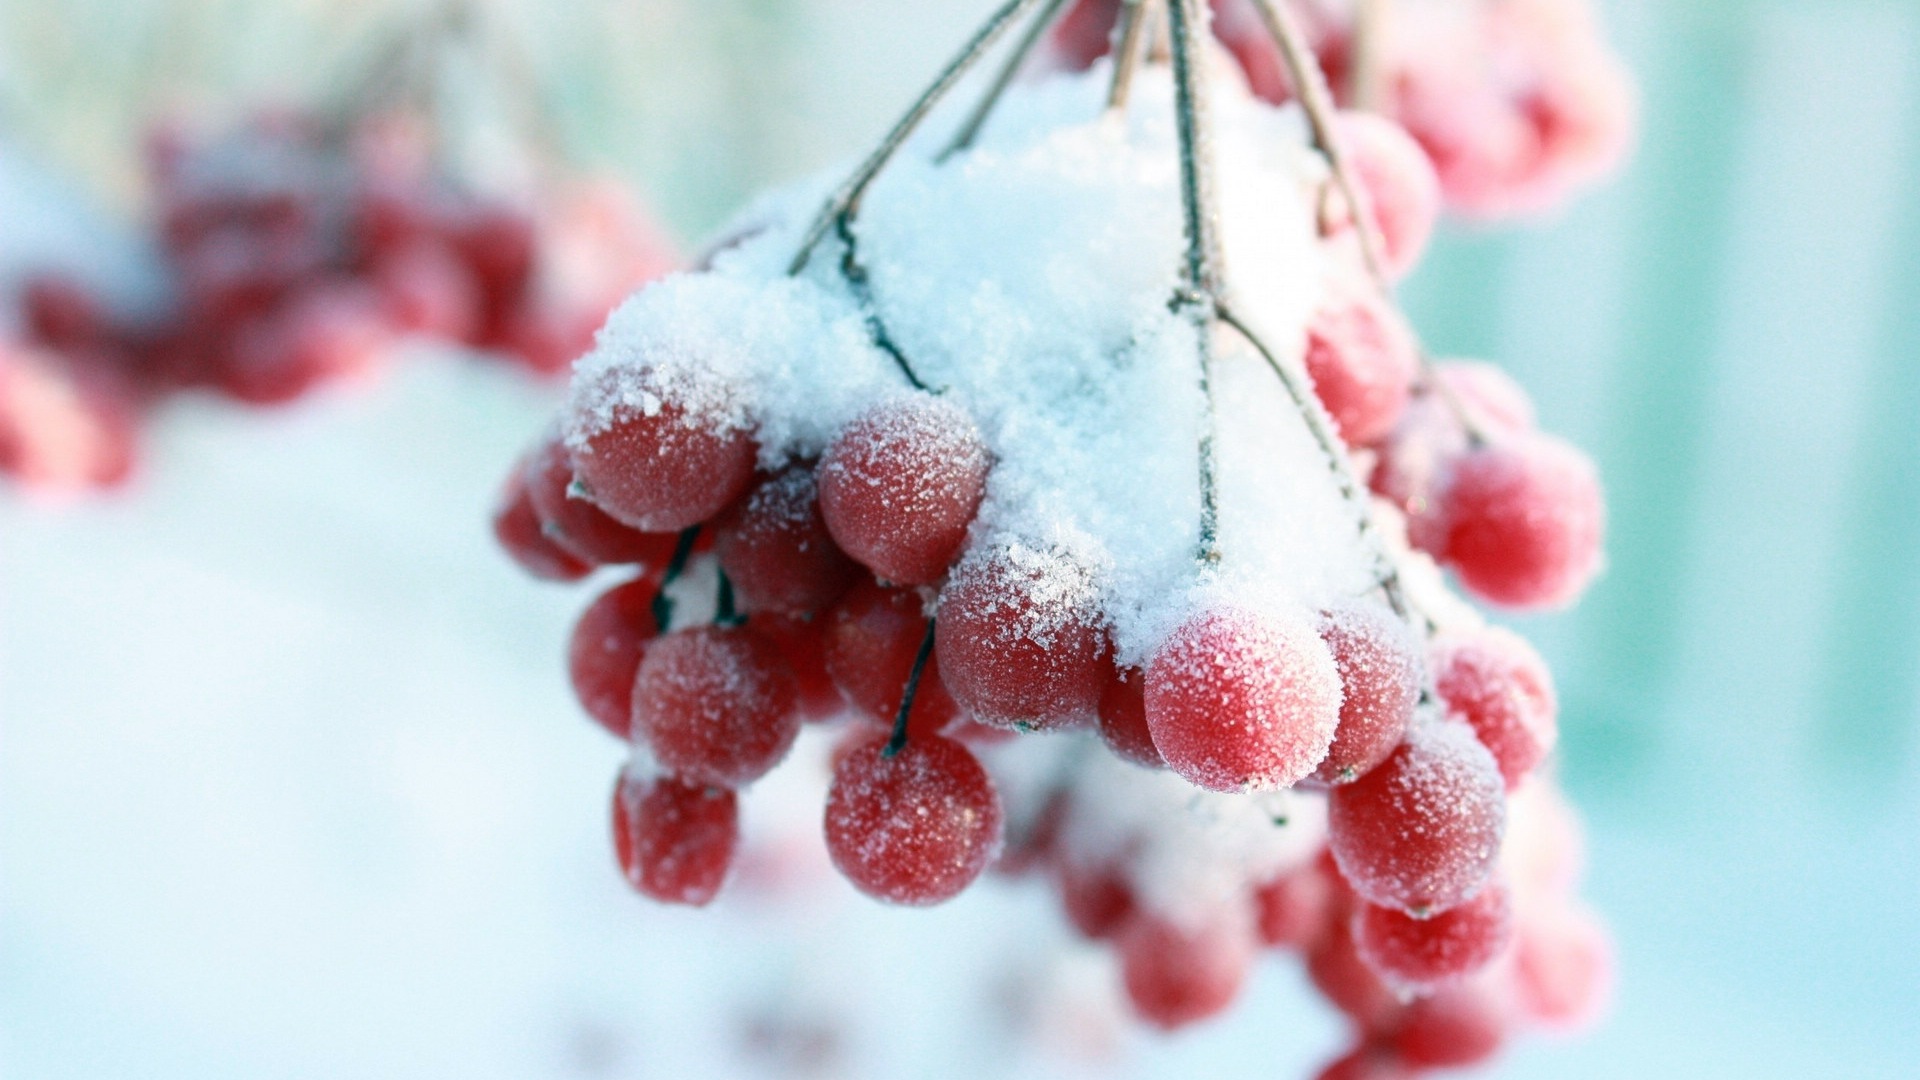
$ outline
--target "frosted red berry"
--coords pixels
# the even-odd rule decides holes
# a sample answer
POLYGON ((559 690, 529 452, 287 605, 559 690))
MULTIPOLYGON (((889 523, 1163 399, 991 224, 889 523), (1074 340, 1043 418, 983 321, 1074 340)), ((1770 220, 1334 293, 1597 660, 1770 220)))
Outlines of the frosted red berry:
POLYGON ((1482 1063, 1499 1052, 1514 1019, 1512 1007, 1497 990, 1497 985, 1484 977, 1445 987, 1411 1001, 1391 1032, 1389 1044, 1408 1064, 1425 1068, 1456 1068, 1482 1063))
POLYGON ((658 575, 649 575, 614 587, 601 595, 579 616, 569 641, 568 662, 570 681, 576 696, 588 715, 613 735, 624 740, 630 736, 635 679, 648 644, 659 634, 651 606, 659 587, 658 575))
POLYGON ((1428 989, 1465 977, 1485 967, 1510 946, 1514 930, 1514 917, 1509 890, 1498 881, 1487 884, 1473 898, 1426 919, 1415 919, 1399 909, 1363 904, 1354 916, 1353 938, 1362 958, 1390 984, 1411 989, 1428 989))
POLYGON ((1513 980, 1519 1007, 1535 1021, 1561 1028, 1578 1027, 1592 1018, 1604 1005, 1611 983, 1613 963, 1611 943, 1600 921, 1583 908, 1569 904, 1555 904, 1538 911, 1529 911, 1520 923, 1516 941, 1513 980))
POLYGON ((731 416, 731 391, 718 376, 695 367, 665 375, 648 372, 640 378, 607 377, 590 383, 576 393, 576 423, 569 437, 578 479, 590 499, 617 520, 646 532, 678 531, 713 517, 747 489, 752 477, 756 451, 751 435, 731 416))
POLYGON ((838 548, 826 528, 818 507, 814 469, 797 464, 759 482, 715 523, 715 548, 723 570, 727 573, 742 604, 750 611, 765 611, 791 615, 809 615, 825 610, 861 576, 861 568, 838 548))
POLYGON ((1442 536, 1436 553, 1470 591, 1488 601, 1515 608, 1553 607, 1571 602, 1599 570, 1604 511, 1597 476, 1589 459, 1570 445, 1542 434, 1508 438, 1469 451, 1452 464, 1439 494, 1442 536))
POLYGON ((1557 738, 1557 705, 1550 672, 1541 658, 1525 640, 1501 627, 1488 627, 1446 635, 1434 644, 1435 689, 1451 716, 1470 725, 1479 741, 1492 753, 1510 792, 1549 754, 1557 738))
POLYGON ((1433 232, 1440 209, 1440 183, 1431 161, 1415 139, 1398 123, 1372 112, 1342 111, 1337 120, 1340 147, 1361 188, 1361 198, 1367 202, 1378 231, 1383 268, 1393 278, 1403 277, 1419 261, 1433 232))
POLYGON ((1014 543, 971 555, 960 564, 941 593, 936 641, 942 681, 962 710, 976 721, 996 726, 1041 729, 1062 727, 1093 718, 1105 683, 1107 645, 1092 574, 1078 560, 1057 550, 1038 550, 1014 543))
POLYGON ((1356 781, 1334 788, 1329 795, 1329 847, 1345 880, 1365 900, 1420 916, 1436 914, 1469 899, 1492 876, 1506 823, 1504 787, 1491 755, 1464 725, 1451 722, 1416 723, 1403 744, 1386 761, 1356 781))
POLYGON ((983 496, 990 460, 984 440, 966 412, 950 401, 926 393, 884 401, 853 420, 836 437, 822 459, 819 471, 819 499, 826 524, 841 548, 885 580, 899 584, 928 584, 941 578, 958 553, 983 496))
POLYGON ((1291 869, 1255 886, 1253 900, 1257 928, 1262 942, 1268 946, 1307 949, 1315 945, 1335 917, 1344 912, 1344 905, 1327 870, 1316 862, 1291 869))
POLYGON ((616 854, 624 876, 634 888, 657 901, 694 906, 704 906, 716 896, 727 877, 738 843, 738 815, 736 794, 727 788, 687 782, 672 776, 643 779, 624 775, 616 786, 613 799, 613 833, 616 854))
POLYGON ((1383 761, 1399 745, 1418 702, 1423 671, 1418 645, 1404 619, 1383 605, 1351 604, 1323 614, 1319 633, 1332 654, 1342 685, 1340 717, 1333 742, 1312 775, 1315 780, 1328 785, 1351 782, 1383 761))
POLYGON ((860 890, 876 898, 904 905, 929 905, 951 899, 976 880, 997 855, 1002 843, 1002 812, 997 790, 977 759, 960 743, 936 735, 911 738, 892 758, 886 755, 887 738, 876 735, 847 749, 835 766, 825 810, 825 841, 834 866, 860 890))
POLYGON ((1405 408, 1418 367, 1418 351, 1414 336, 1402 317, 1376 291, 1365 289, 1335 295, 1315 311, 1308 325, 1305 362, 1317 396, 1330 413, 1342 438, 1352 446, 1374 442, 1388 433, 1405 408))
POLYGON ((1112 937, 1125 927, 1136 910, 1134 891, 1120 865, 1108 863, 1086 868, 1066 862, 1059 867, 1058 882, 1062 909, 1068 920, 1079 933, 1090 940, 1102 940, 1112 937))
POLYGON ((574 467, 571 454, 559 438, 546 438, 531 452, 526 466, 529 496, 541 522, 542 530, 555 545, 588 563, 598 565, 631 564, 662 570, 670 559, 677 542, 677 533, 642 533, 615 520, 574 490, 574 467))
POLYGON ((794 684, 775 647, 751 629, 701 626, 671 632, 649 645, 637 674, 633 696, 633 733, 666 769, 692 782, 737 788, 759 778, 782 760, 797 737, 799 725, 794 684))
POLYGON ((1101 695, 1098 711, 1098 729, 1108 748, 1124 760, 1149 768, 1166 768, 1166 762, 1154 745, 1145 714, 1145 672, 1137 668, 1125 668, 1110 664, 1106 682, 1101 695))
POLYGON ((1146 669, 1145 714, 1154 745, 1174 771, 1197 786, 1216 791, 1237 792, 1283 788, 1310 774, 1327 752, 1338 722, 1340 699, 1339 676, 1327 648, 1307 625, 1277 621, 1244 609, 1222 608, 1191 615, 1153 654, 1146 669))
POLYGON ((493 532, 497 543, 529 575, 543 580, 558 581, 578 580, 591 572, 592 566, 557 544, 543 532, 538 514, 533 506, 527 484, 525 466, 517 466, 510 473, 492 519, 493 532))

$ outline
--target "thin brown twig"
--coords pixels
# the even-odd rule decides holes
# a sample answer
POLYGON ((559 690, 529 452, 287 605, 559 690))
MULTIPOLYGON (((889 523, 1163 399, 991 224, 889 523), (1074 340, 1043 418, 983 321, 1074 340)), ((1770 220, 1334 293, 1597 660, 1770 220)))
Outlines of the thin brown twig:
POLYGON ((1200 0, 1169 0, 1169 33, 1175 90, 1175 105, 1181 176, 1180 186, 1186 247, 1182 287, 1173 302, 1194 327, 1203 404, 1203 421, 1199 449, 1201 511, 1198 559, 1209 565, 1219 562, 1217 462, 1215 444, 1217 422, 1213 393, 1213 325, 1219 316, 1222 270, 1217 236, 1207 108, 1198 36, 1206 26, 1200 0))
POLYGON ((1108 109, 1114 111, 1124 109, 1129 99, 1132 83, 1140 63, 1146 29, 1156 15, 1159 0, 1126 0, 1116 38, 1111 52, 1113 67, 1107 102, 1108 109))
POLYGON ((1005 92, 1011 85, 1047 30, 1051 27, 1068 0, 1046 0, 1045 6, 1033 20, 1009 54, 985 93, 949 143, 935 159, 938 164, 972 145, 1005 92))
POLYGON ((787 272, 795 276, 805 269, 815 247, 842 215, 857 215, 859 204, 868 186, 936 106, 1018 18, 1032 9, 1041 0, 1007 0, 903 115, 857 170, 835 191, 809 227, 787 272))

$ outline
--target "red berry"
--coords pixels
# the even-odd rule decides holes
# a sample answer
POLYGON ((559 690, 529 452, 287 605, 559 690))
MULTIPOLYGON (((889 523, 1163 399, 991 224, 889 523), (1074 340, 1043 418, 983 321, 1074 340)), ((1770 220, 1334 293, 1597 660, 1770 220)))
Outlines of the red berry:
POLYGON ((1092 575, 1081 563, 1058 551, 1040 551, 1016 543, 965 559, 941 594, 936 643, 943 683, 963 710, 980 723, 1026 729, 1049 729, 1070 725, 1094 716, 1105 681, 1107 645, 1092 575))
POLYGON ((693 782, 737 788, 759 778, 782 760, 797 737, 799 726, 792 675, 784 667, 775 646, 750 629, 703 626, 679 630, 658 639, 647 648, 634 687, 633 731, 666 769, 693 782))
POLYGON ((1389 983, 1411 989, 1429 989, 1476 972, 1506 950, 1513 936, 1513 911, 1508 889, 1498 881, 1487 884, 1471 899, 1430 918, 1416 919, 1399 910, 1364 903, 1354 917, 1354 942, 1364 960, 1389 983))
POLYGON ((1382 606, 1353 604, 1323 615, 1319 632, 1332 654, 1343 687, 1339 724, 1326 757, 1312 774, 1315 780, 1331 785, 1350 782, 1377 766, 1399 745, 1419 699, 1422 670, 1418 649, 1406 621, 1382 606))
POLYGON ((1493 758, 1464 725, 1451 722, 1416 723, 1403 744, 1386 761, 1356 781, 1333 788, 1329 796, 1329 846, 1345 880, 1366 900, 1421 916, 1436 914, 1469 899, 1491 876, 1498 856, 1505 818, 1504 790, 1493 758))
POLYGON ((1385 271, 1393 278, 1403 277, 1418 262, 1433 232, 1440 209, 1440 183, 1432 163, 1417 141, 1395 121, 1373 113, 1342 111, 1336 121, 1343 155, 1358 180, 1362 198, 1369 206, 1378 231, 1385 271))
MULTIPOLYGON (((832 611, 825 632, 824 660, 827 671, 848 701, 869 720, 890 726, 895 720, 916 657, 925 637, 927 620, 921 595, 912 589, 888 589, 867 578, 848 591, 832 611)), ((919 682, 909 718, 909 730, 915 734, 933 735, 947 729, 958 717, 959 710, 943 684, 937 655, 930 655, 919 682)))
POLYGON ((1442 988, 1412 1001, 1396 1024, 1390 1039, 1392 1048, 1409 1064, 1425 1068, 1456 1068, 1484 1062, 1498 1052, 1512 1023, 1511 1010, 1491 982, 1484 978, 1442 988))
POLYGON ((1270 946, 1308 949, 1316 943, 1342 905, 1327 871, 1315 863, 1291 869, 1255 887, 1253 897, 1258 929, 1263 943, 1270 946))
POLYGON ((1411 329, 1383 297, 1370 289, 1347 295, 1336 295, 1315 311, 1308 325, 1305 363, 1316 393, 1333 418, 1341 437, 1352 446, 1376 442, 1391 430, 1405 408, 1418 367, 1418 349, 1411 329))
POLYGON ((1550 753, 1557 736, 1557 706, 1550 673, 1538 654, 1519 636, 1498 626, 1449 635, 1434 644, 1435 688, 1451 716, 1468 724, 1494 757, 1510 792, 1550 753))
POLYGON ((526 484, 526 467, 522 464, 515 467, 510 473, 493 518, 493 530, 497 542, 527 573, 542 580, 563 581, 578 580, 591 572, 592 567, 556 544, 544 534, 526 484))
POLYGON ((835 767, 825 811, 826 844, 835 867, 855 886, 871 896, 898 904, 931 905, 952 898, 978 878, 999 851, 1002 841, 1002 811, 996 788, 973 754, 958 742, 938 736, 911 737, 894 757, 885 756, 886 737, 875 736, 847 751, 835 767))
POLYGON ((1250 931, 1234 919, 1216 916, 1191 927, 1154 913, 1140 912, 1121 930, 1116 943, 1120 957, 1125 988, 1136 1013, 1150 1024, 1168 1032, 1221 1013, 1236 999, 1251 969, 1254 950, 1250 931))
POLYGON ((1166 762, 1154 745, 1145 714, 1145 673, 1139 668, 1124 668, 1109 664, 1107 681, 1099 702, 1098 727, 1103 739, 1110 750, 1124 760, 1149 768, 1166 768, 1166 762))
POLYGON ((795 679, 798 707, 805 720, 824 720, 837 717, 845 711, 846 702, 826 669, 825 646, 829 621, 825 616, 809 618, 760 612, 751 619, 753 628, 779 649, 795 679))
POLYGON ((648 645, 660 632, 650 607, 660 585, 659 575, 650 575, 616 586, 601 595, 584 611, 576 623, 569 643, 568 660, 571 685, 584 710, 610 733, 623 740, 630 737, 634 683, 648 645))
POLYGON ((1414 1080, 1417 1073, 1390 1050, 1366 1043, 1352 1049, 1346 1054, 1325 1066, 1315 1080, 1414 1080))
POLYGON ((404 245, 381 258, 372 272, 389 319, 397 330, 436 337, 455 342, 471 342, 477 337, 483 320, 478 284, 468 268, 441 244, 423 241, 404 245))
POLYGON ((830 607, 861 575, 861 569, 837 547, 826 528, 818 507, 814 470, 799 464, 761 482, 716 521, 716 553, 746 609, 809 616, 830 607))
POLYGON ((677 533, 644 533, 622 524, 573 491, 574 467, 571 455, 558 437, 543 440, 532 453, 527 465, 529 497, 541 520, 542 530, 556 545, 588 563, 598 565, 632 564, 664 570, 677 544, 677 533))
POLYGON ((1611 981, 1612 951, 1605 929, 1596 918, 1581 907, 1556 907, 1543 912, 1529 912, 1519 926, 1515 954, 1514 984, 1520 1006, 1533 1020, 1559 1027, 1576 1027, 1590 1020, 1603 1007, 1611 981))
POLYGON ((1545 435, 1529 434, 1473 449, 1452 464, 1440 493, 1440 518, 1444 533, 1437 554, 1473 593, 1491 602, 1518 608, 1552 607, 1571 602, 1599 570, 1604 511, 1597 477, 1591 462, 1571 445, 1545 435))
POLYGON ((670 375, 650 369, 637 376, 616 374, 589 382, 576 390, 577 415, 567 443, 573 452, 577 478, 591 500, 616 519, 637 529, 654 532, 677 531, 711 518, 741 494, 751 482, 756 451, 751 436, 731 417, 733 393, 718 377, 702 370, 680 369, 670 375))
POLYGON ((1136 909, 1133 889, 1119 866, 1110 864, 1086 868, 1063 862, 1058 870, 1058 884, 1063 912, 1076 930, 1090 940, 1102 940, 1113 936, 1126 926, 1136 909))
POLYGON ((738 841, 737 795, 727 788, 691 783, 669 775, 647 780, 624 775, 616 786, 613 802, 613 827, 615 850, 624 875, 633 888, 658 901, 704 907, 718 893, 732 864, 738 841))
POLYGON ((1307 954, 1307 973, 1314 986, 1338 1009, 1364 1030, 1379 1030, 1393 1022, 1405 1008, 1402 999, 1360 956, 1355 946, 1348 919, 1334 919, 1326 928, 1326 932, 1307 954))
POLYGON ((830 531, 843 550, 872 569, 879 578, 899 584, 929 584, 943 576, 960 548, 982 498, 990 463, 988 451, 971 418, 953 402, 926 394, 894 398, 867 411, 841 431, 823 456, 819 476, 821 510, 830 531))
POLYGON ((1228 608, 1201 612, 1185 621, 1154 653, 1146 669, 1145 713, 1152 740, 1171 768, 1193 784, 1213 791, 1238 792, 1286 787, 1309 774, 1326 754, 1339 718, 1340 688, 1338 674, 1326 646, 1306 626, 1277 622, 1243 609, 1228 608))

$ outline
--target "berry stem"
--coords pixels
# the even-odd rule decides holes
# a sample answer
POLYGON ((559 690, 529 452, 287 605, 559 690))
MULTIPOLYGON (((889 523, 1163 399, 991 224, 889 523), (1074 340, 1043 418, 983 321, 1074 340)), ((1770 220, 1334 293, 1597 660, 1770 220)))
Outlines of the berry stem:
POLYGON ((1244 322, 1229 307, 1218 308, 1218 318, 1248 342, 1275 373, 1306 425, 1328 464, 1343 498, 1355 512, 1361 537, 1370 544, 1380 568, 1380 584, 1391 607, 1403 618, 1411 618, 1412 613, 1402 586, 1398 567, 1390 556, 1373 523, 1370 500, 1329 417, 1312 393, 1301 373, 1293 370, 1244 322))
POLYGON ((998 103, 1046 32, 1051 27, 1066 4, 1068 0, 1045 0, 1045 6, 1031 22, 999 70, 986 92, 946 147, 935 159, 936 163, 943 163, 953 155, 971 146, 998 103))
POLYGON ((1106 105, 1110 111, 1119 111, 1124 109, 1129 99, 1133 80, 1140 63, 1145 31, 1157 14, 1158 0, 1126 0, 1111 53, 1113 60, 1112 76, 1106 105))
POLYGON ((917 374, 904 353, 893 340, 879 313, 872 294, 870 279, 865 267, 858 261, 856 237, 852 230, 852 217, 850 211, 838 217, 835 222, 836 232, 844 247, 840 270, 862 314, 865 326, 874 345, 890 356, 914 389, 926 392, 930 388, 917 374))
POLYGON ((903 690, 902 700, 895 717, 891 734, 882 756, 890 759, 906 746, 908 737, 908 719, 925 668, 932 654, 935 642, 936 617, 928 617, 925 631, 903 690))
POLYGON ((683 574, 702 526, 695 525, 681 531, 677 538, 676 545, 651 604, 651 611, 656 623, 656 632, 664 634, 670 627, 675 603, 666 590, 683 574))
MULTIPOLYGON (((1381 250, 1381 235, 1372 205, 1360 198, 1361 187, 1342 149, 1335 130, 1336 107, 1324 73, 1293 16, 1271 0, 1254 0, 1254 5, 1279 50, 1307 118, 1313 145, 1327 159, 1335 187, 1347 204, 1356 229, 1364 265, 1375 286, 1389 303, 1398 306, 1392 281, 1386 272, 1381 250)), ((1435 376, 1432 362, 1423 349, 1420 355, 1421 383, 1437 393, 1476 445, 1486 442, 1485 433, 1448 387, 1435 376)), ((1360 33, 1377 38, 1384 12, 1373 10, 1381 5, 1371 0, 1362 0, 1356 23, 1356 47, 1362 45, 1360 33)), ((1361 78, 1362 65, 1356 64, 1356 79, 1361 78)))
POLYGON ((1357 109, 1365 111, 1380 111, 1383 86, 1383 48, 1390 11, 1387 0, 1357 0, 1351 48, 1352 61, 1348 81, 1349 99, 1357 109))
POLYGON ((723 570, 718 573, 718 580, 714 624, 724 628, 738 627, 746 622, 746 616, 738 611, 734 587, 729 576, 723 570))
POLYGON ((796 275, 805 269, 813 250, 842 215, 854 216, 869 185, 935 107, 982 57, 1014 21, 1034 7, 1041 0, 1008 0, 975 34, 893 127, 878 146, 830 198, 808 229, 788 270, 789 275, 796 275))
POLYGON ((1391 299, 1393 289, 1381 255, 1379 227, 1373 217, 1373 208, 1359 197, 1361 189, 1340 147, 1333 124, 1337 111, 1325 76, 1292 14, 1270 0, 1254 0, 1254 5, 1280 53, 1308 121, 1313 146, 1327 158, 1334 183, 1348 204, 1359 238, 1363 262, 1376 285, 1391 299))
POLYGON ((1169 29, 1181 174, 1181 195, 1186 248, 1182 285, 1173 300, 1173 308, 1184 313, 1195 330, 1200 382, 1203 399, 1203 422, 1199 450, 1201 508, 1198 559, 1205 565, 1217 564, 1220 558, 1218 531, 1218 483, 1215 445, 1216 425, 1212 372, 1213 352, 1212 329, 1219 316, 1221 261, 1215 229, 1216 220, 1205 92, 1195 31, 1204 32, 1206 15, 1198 0, 1169 0, 1169 29))

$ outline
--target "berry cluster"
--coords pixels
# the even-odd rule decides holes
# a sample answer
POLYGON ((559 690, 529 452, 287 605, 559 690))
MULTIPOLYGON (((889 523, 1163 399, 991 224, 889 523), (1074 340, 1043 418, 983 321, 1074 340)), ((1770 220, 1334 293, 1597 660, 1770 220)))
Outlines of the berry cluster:
MULTIPOLYGON (((1636 105, 1631 79, 1605 44, 1585 0, 1471 0, 1461 2, 1314 0, 1299 7, 1314 52, 1342 105, 1377 111, 1405 126, 1435 163, 1449 210, 1487 219, 1548 209, 1616 168, 1632 139, 1636 105)), ((1295 86, 1261 19, 1258 0, 1212 0, 1217 39, 1234 55, 1255 93, 1272 102, 1291 100, 1295 86)), ((1051 39, 1057 64, 1079 69, 1107 53, 1122 0, 1078 0, 1051 39)))
POLYGON ((671 247, 624 187, 567 175, 515 39, 481 8, 451 3, 402 18, 377 37, 370 64, 347 73, 325 108, 264 110, 210 135, 158 124, 145 147, 151 264, 138 299, 97 288, 97 277, 28 267, 17 298, 20 345, 0 392, 10 472, 41 485, 95 486, 121 477, 136 420, 175 393, 203 390, 256 406, 292 402, 326 383, 366 376, 395 356, 404 339, 500 357, 539 376, 560 376, 621 297, 675 265, 671 247), (450 103, 489 89, 503 89, 514 104, 506 125, 487 126, 485 154, 473 152, 475 118, 450 103), (120 463, 74 466, 75 414, 115 431, 120 463), (34 463, 51 455, 67 462, 57 467, 34 463))
POLYGON ((135 411, 127 392, 108 373, 90 366, 72 365, 46 347, 0 338, 0 471, 34 492, 55 493, 110 487, 129 477, 134 458, 135 411))
POLYGON ((811 187, 769 198, 700 271, 651 285, 617 310, 576 372, 566 416, 510 474, 494 531, 534 576, 571 581, 609 564, 635 568, 582 615, 570 649, 574 687, 591 716, 633 747, 614 798, 615 846, 628 881, 657 900, 704 905, 719 893, 739 845, 739 792, 782 763, 807 722, 841 723, 822 819, 827 855, 854 887, 895 904, 949 900, 993 867, 1050 881, 1076 928, 1115 949, 1134 1010, 1168 1029, 1218 1013, 1234 999, 1260 942, 1302 949, 1323 992, 1354 1019, 1360 1045, 1338 1075, 1387 1075, 1482 1058, 1522 1019, 1573 1017, 1597 997, 1605 947, 1572 903, 1564 853, 1574 837, 1540 767, 1555 743, 1556 705, 1545 665, 1519 637, 1489 626, 1445 589, 1441 565, 1486 599, 1519 607, 1569 602, 1596 570, 1602 516, 1591 466, 1533 428, 1525 395, 1477 365, 1430 365, 1392 303, 1387 284, 1417 260, 1438 208, 1433 170, 1406 133, 1377 117, 1268 105, 1221 85, 1207 108, 1193 45, 1199 0, 1174 0, 1172 65, 1007 89, 1004 79, 946 149, 899 155, 920 109, 816 215, 811 187))

